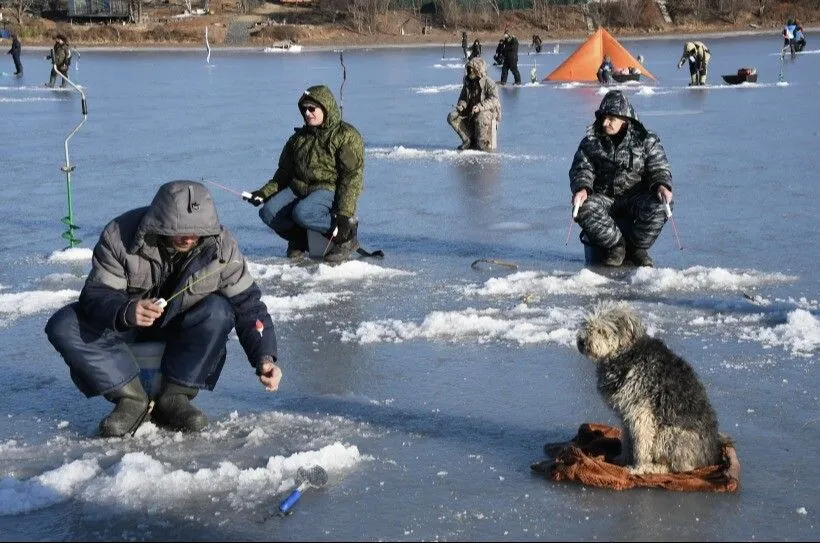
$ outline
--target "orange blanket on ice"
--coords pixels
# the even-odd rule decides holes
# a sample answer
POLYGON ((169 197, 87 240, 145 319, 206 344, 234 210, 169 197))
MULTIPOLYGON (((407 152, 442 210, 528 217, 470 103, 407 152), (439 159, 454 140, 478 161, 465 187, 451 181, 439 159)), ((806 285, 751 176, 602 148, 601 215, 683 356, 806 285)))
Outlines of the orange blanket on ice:
POLYGON ((638 487, 652 487, 680 491, 734 492, 738 490, 740 466, 734 447, 731 443, 724 444, 722 462, 718 464, 683 473, 652 474, 634 475, 623 467, 610 462, 621 452, 620 429, 597 423, 585 423, 580 426, 578 433, 571 441, 544 447, 555 457, 535 463, 530 467, 534 472, 541 473, 554 481, 576 481, 586 485, 622 490, 638 487))

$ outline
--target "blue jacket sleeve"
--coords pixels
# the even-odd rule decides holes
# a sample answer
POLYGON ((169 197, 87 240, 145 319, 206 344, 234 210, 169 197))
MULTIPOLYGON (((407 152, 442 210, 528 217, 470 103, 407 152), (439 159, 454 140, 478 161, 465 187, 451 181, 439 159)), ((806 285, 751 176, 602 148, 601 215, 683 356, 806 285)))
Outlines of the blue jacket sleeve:
POLYGON ((261 299, 261 291, 255 281, 251 286, 228 299, 235 311, 236 321, 235 327, 240 343, 244 350, 251 365, 256 369, 260 359, 266 355, 271 356, 278 365, 276 338, 274 326, 266 306, 261 299), (261 322, 264 326, 261 336, 256 327, 256 320, 261 322))

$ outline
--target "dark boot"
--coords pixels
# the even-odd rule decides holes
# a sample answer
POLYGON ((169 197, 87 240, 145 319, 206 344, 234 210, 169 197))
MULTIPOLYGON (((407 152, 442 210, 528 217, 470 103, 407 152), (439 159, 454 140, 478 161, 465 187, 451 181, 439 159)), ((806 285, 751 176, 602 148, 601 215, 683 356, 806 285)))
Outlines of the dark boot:
POLYGON ((148 411, 149 399, 137 376, 122 387, 104 395, 107 400, 116 404, 112 412, 100 422, 100 433, 102 437, 121 437, 134 431, 143 420, 148 411))
POLYGON ((461 151, 470 149, 471 147, 471 142, 470 140, 466 140, 461 143, 457 148, 457 150, 461 151))
POLYGON ((207 416, 189 402, 198 394, 198 389, 164 381, 163 390, 156 402, 153 411, 153 419, 156 424, 169 429, 187 432, 198 432, 208 424, 207 416))
POLYGON ((302 246, 300 243, 293 241, 289 241, 288 244, 286 254, 287 258, 292 259, 300 259, 304 257, 307 247, 302 246))
POLYGON ((635 266, 649 267, 653 267, 653 261, 649 255, 646 249, 634 248, 628 248, 627 257, 635 266))
POLYGON ((602 262, 604 266, 616 267, 621 266, 624 260, 626 252, 625 242, 622 239, 619 243, 607 249, 602 262))
POLYGON ((287 249, 286 254, 287 257, 293 259, 300 259, 304 257, 304 253, 308 250, 308 245, 307 232, 301 228, 296 228, 289 232, 287 249))
POLYGON ((358 224, 356 223, 353 227, 351 232, 347 239, 343 240, 339 239, 335 240, 335 244, 327 253, 324 257, 324 260, 331 263, 340 263, 350 259, 359 247, 357 239, 357 230, 358 224))

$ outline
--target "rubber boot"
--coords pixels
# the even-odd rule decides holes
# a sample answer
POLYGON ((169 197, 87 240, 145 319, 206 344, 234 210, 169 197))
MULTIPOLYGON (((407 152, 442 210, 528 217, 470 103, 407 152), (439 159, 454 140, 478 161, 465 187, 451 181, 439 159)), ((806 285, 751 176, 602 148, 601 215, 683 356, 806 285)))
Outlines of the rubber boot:
POLYGON ((355 223, 349 236, 346 240, 336 240, 335 244, 327 253, 324 257, 324 261, 331 263, 340 263, 350 259, 355 251, 359 248, 359 244, 357 238, 358 223, 355 223))
POLYGON ((294 259, 300 259, 304 257, 305 253, 308 249, 308 245, 307 232, 301 228, 296 228, 289 232, 288 243, 286 254, 287 258, 294 259))
POLYGON ((100 433, 102 437, 121 437, 134 431, 139 425, 147 414, 149 399, 138 377, 136 377, 121 387, 104 395, 107 400, 116 404, 112 412, 100 422, 100 433))
POLYGON ((636 248, 631 248, 627 247, 627 257, 635 266, 649 267, 653 267, 653 261, 649 255, 646 249, 636 248))
POLYGON ((605 266, 616 267, 621 266, 625 258, 626 248, 624 240, 622 239, 617 244, 607 249, 602 264, 605 266))
POLYGON ((173 430, 188 432, 200 432, 208 423, 206 415, 189 402, 198 394, 198 389, 181 385, 167 381, 165 381, 160 395, 157 399, 152 413, 154 422, 160 426, 173 430))

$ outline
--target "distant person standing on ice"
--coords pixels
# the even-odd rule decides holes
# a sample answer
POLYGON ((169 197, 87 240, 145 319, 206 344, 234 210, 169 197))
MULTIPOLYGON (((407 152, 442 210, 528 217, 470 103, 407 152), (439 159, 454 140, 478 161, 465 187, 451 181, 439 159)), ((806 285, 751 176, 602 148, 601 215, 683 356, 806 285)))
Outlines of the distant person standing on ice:
POLYGON ((486 73, 486 65, 481 57, 474 57, 467 62, 462 89, 455 109, 448 114, 447 121, 463 141, 456 149, 463 150, 475 147, 479 150, 488 151, 493 150, 492 132, 493 128, 493 121, 500 121, 501 115, 501 105, 496 84, 486 73))
POLYGON ((463 56, 465 60, 468 58, 468 53, 469 45, 466 31, 462 31, 462 38, 461 45, 463 52, 463 56))
POLYGON ((672 204, 672 177, 666 154, 658 136, 643 126, 626 97, 621 91, 613 90, 606 93, 595 114, 596 120, 588 129, 575 154, 569 173, 573 207, 579 207, 576 220, 582 229, 582 240, 587 244, 606 251, 602 264, 608 266, 619 266, 627 259, 637 266, 653 266, 648 250, 654 243, 666 222, 665 203, 672 204))
POLYGON ((679 70, 687 62, 689 63, 690 77, 690 86, 694 86, 705 85, 707 81, 708 67, 711 57, 711 53, 704 43, 700 41, 684 43, 683 53, 677 66, 679 70))
POLYGON ((45 59, 51 60, 52 66, 50 73, 49 81, 47 87, 54 87, 58 76, 55 72, 55 69, 65 77, 60 77, 61 81, 60 87, 65 87, 69 69, 71 52, 65 36, 59 33, 56 37, 54 45, 45 59))
POLYGON ((15 70, 14 74, 19 76, 23 75, 23 68, 20 57, 21 53, 21 43, 18 38, 16 33, 11 35, 12 42, 11 47, 7 54, 11 54, 15 66, 15 70))
POLYGON ((149 411, 149 397, 140 379, 140 369, 127 344, 151 341, 166 342, 161 366, 162 384, 151 414, 154 423, 175 431, 198 432, 208 423, 205 414, 190 403, 200 389, 213 390, 220 376, 226 357, 226 344, 233 329, 260 382, 269 390, 277 390, 282 373, 276 363, 276 339, 271 319, 234 236, 220 224, 211 195, 201 182, 179 180, 161 185, 150 205, 125 212, 108 223, 94 248, 91 269, 78 300, 54 313, 45 327, 48 339, 69 366, 71 379, 86 397, 102 395, 116 406, 100 423, 101 437, 120 437, 135 431, 149 411))
POLYGON ((518 59, 519 41, 515 36, 506 31, 502 40, 503 44, 503 54, 500 84, 505 85, 507 80, 508 72, 511 71, 514 77, 514 81, 515 85, 520 85, 522 81, 518 66, 518 59))

